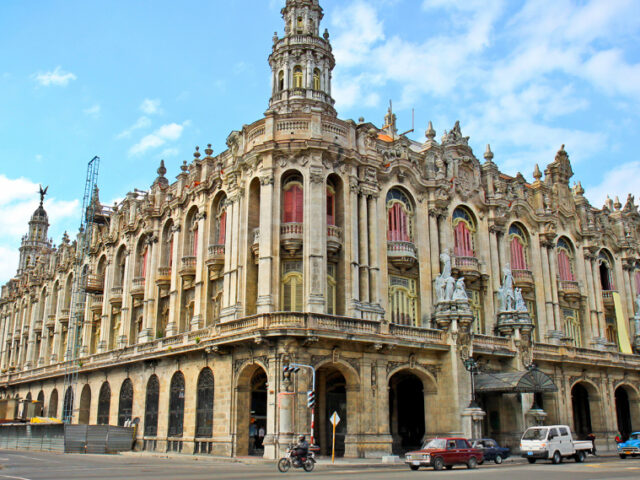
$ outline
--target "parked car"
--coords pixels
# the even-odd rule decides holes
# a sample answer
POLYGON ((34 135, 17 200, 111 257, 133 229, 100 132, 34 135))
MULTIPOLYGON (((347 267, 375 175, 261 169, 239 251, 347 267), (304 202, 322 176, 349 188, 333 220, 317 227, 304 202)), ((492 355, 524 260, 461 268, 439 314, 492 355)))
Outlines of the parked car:
POLYGON ((472 447, 481 450, 483 453, 483 460, 479 463, 481 464, 485 461, 495 461, 496 464, 501 464, 503 460, 509 457, 510 453, 510 448, 506 447, 500 447, 496 441, 492 439, 486 438, 484 439, 474 439, 470 440, 472 447))
POLYGON ((448 437, 446 438, 437 438, 431 439, 426 442, 421 450, 412 451, 405 454, 405 463, 409 465, 412 470, 417 470, 421 467, 427 467, 432 466, 434 470, 451 469, 455 465, 464 464, 470 469, 476 468, 479 463, 483 460, 483 455, 481 451, 472 447, 465 438, 448 437))
POLYGON ((619 456, 623 459, 630 455, 634 457, 640 456, 640 432, 633 432, 627 441, 618 443, 617 449, 619 456))
POLYGON ((554 464, 561 463, 563 458, 572 458, 577 462, 583 462, 587 456, 588 452, 592 451, 593 445, 591 441, 580 441, 574 440, 569 427, 565 425, 553 425, 549 426, 532 427, 526 430, 522 436, 520 445, 521 455, 531 463, 535 463, 536 459, 551 459, 554 464))

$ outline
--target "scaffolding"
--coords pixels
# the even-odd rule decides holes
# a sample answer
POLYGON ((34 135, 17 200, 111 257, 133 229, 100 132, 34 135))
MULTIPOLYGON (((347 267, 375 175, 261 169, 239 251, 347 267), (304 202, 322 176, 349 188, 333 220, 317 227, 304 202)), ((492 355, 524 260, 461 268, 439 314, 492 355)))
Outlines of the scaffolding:
POLYGON ((78 359, 82 342, 82 332, 85 321, 86 293, 88 271, 85 267, 89 254, 94 223, 95 210, 97 206, 92 200, 93 193, 97 186, 100 158, 96 155, 88 164, 81 214, 81 222, 77 242, 74 263, 74 271, 67 334, 67 341, 64 360, 65 364, 63 418, 63 423, 72 423, 77 386, 79 366, 78 359))

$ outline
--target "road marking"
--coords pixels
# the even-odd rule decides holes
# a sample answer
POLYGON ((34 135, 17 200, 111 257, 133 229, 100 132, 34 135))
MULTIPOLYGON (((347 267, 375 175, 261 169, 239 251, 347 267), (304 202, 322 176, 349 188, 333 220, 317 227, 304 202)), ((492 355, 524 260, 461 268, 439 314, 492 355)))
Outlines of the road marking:
POLYGON ((17 480, 30 480, 30 479, 23 477, 10 476, 4 475, 0 475, 0 478, 5 478, 17 480))

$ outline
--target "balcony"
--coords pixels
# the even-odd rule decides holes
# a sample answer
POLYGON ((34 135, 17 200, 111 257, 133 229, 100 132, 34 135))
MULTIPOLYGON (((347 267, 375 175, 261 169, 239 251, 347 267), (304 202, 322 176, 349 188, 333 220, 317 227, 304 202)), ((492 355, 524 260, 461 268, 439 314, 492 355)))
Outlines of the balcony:
POLYGON ((70 309, 68 307, 62 309, 61 308, 59 321, 64 325, 68 324, 70 313, 70 309))
POLYGON ((571 300, 577 300, 581 298, 580 286, 579 282, 575 281, 563 280, 558 280, 558 290, 560 294, 567 298, 571 300))
POLYGON ((512 273, 515 284, 518 287, 526 289, 530 289, 534 287, 534 281, 532 271, 527 269, 512 269, 512 273))
POLYGON ((37 333, 41 333, 42 331, 43 324, 42 320, 36 320, 34 327, 34 332, 37 333))
POLYGON ((49 314, 47 317, 45 326, 48 328, 53 329, 55 326, 56 315, 54 314, 49 314))
POLYGON ((109 300, 111 304, 122 304, 123 289, 121 286, 111 287, 111 295, 109 300))
POLYGON ((186 277, 195 276, 196 266, 197 260, 195 256, 183 256, 181 260, 181 264, 179 272, 180 276, 186 277))
POLYGON ((303 240, 303 223, 286 223, 281 225, 280 231, 282 247, 291 254, 293 254, 302 248, 303 240))
POLYGON ((104 290, 104 275, 94 274, 90 274, 87 276, 86 291, 92 293, 102 293, 104 290))
POLYGON ((251 249, 253 253, 255 262, 257 264, 259 260, 259 254, 260 232, 260 228, 254 228, 252 234, 253 241, 252 239, 251 249))
POLYGON ((603 290, 602 293, 603 303, 605 307, 609 307, 613 308, 614 304, 613 293, 618 292, 615 290, 603 290))
POLYGON ((474 257, 464 256, 456 256, 452 258, 453 262, 452 269, 454 273, 467 277, 480 277, 479 262, 478 258, 474 257))
POLYGON ((145 284, 146 282, 144 277, 137 277, 133 279, 131 290, 131 295, 134 297, 142 297, 144 296, 145 284))
POLYGON ((343 242, 342 235, 342 228, 334 225, 327 225, 327 250, 330 254, 334 254, 338 252, 342 247, 343 242))
POLYGON ((225 245, 221 244, 213 244, 208 246, 208 253, 206 263, 215 270, 219 270, 223 268, 225 260, 225 245))
POLYGON ((399 241, 387 241, 387 255, 389 260, 394 266, 403 270, 406 270, 412 267, 417 261, 417 255, 415 245, 413 242, 399 241))
POLYGON ((161 286, 169 285, 171 281, 172 267, 159 267, 157 271, 156 280, 156 285, 161 286))
POLYGON ((90 308, 92 312, 96 313, 100 313, 102 311, 102 307, 104 299, 104 295, 100 294, 95 294, 91 296, 90 304, 90 308))

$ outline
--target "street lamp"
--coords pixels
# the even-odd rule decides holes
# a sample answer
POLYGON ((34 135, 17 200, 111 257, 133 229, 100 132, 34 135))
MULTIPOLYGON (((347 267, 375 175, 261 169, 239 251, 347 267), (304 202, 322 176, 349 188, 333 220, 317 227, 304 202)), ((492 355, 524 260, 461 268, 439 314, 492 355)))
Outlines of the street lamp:
POLYGON ((479 408, 478 404, 476 403, 475 388, 474 374, 478 371, 478 362, 472 357, 468 357, 464 362, 465 369, 470 372, 471 378, 471 400, 468 408, 479 408))

